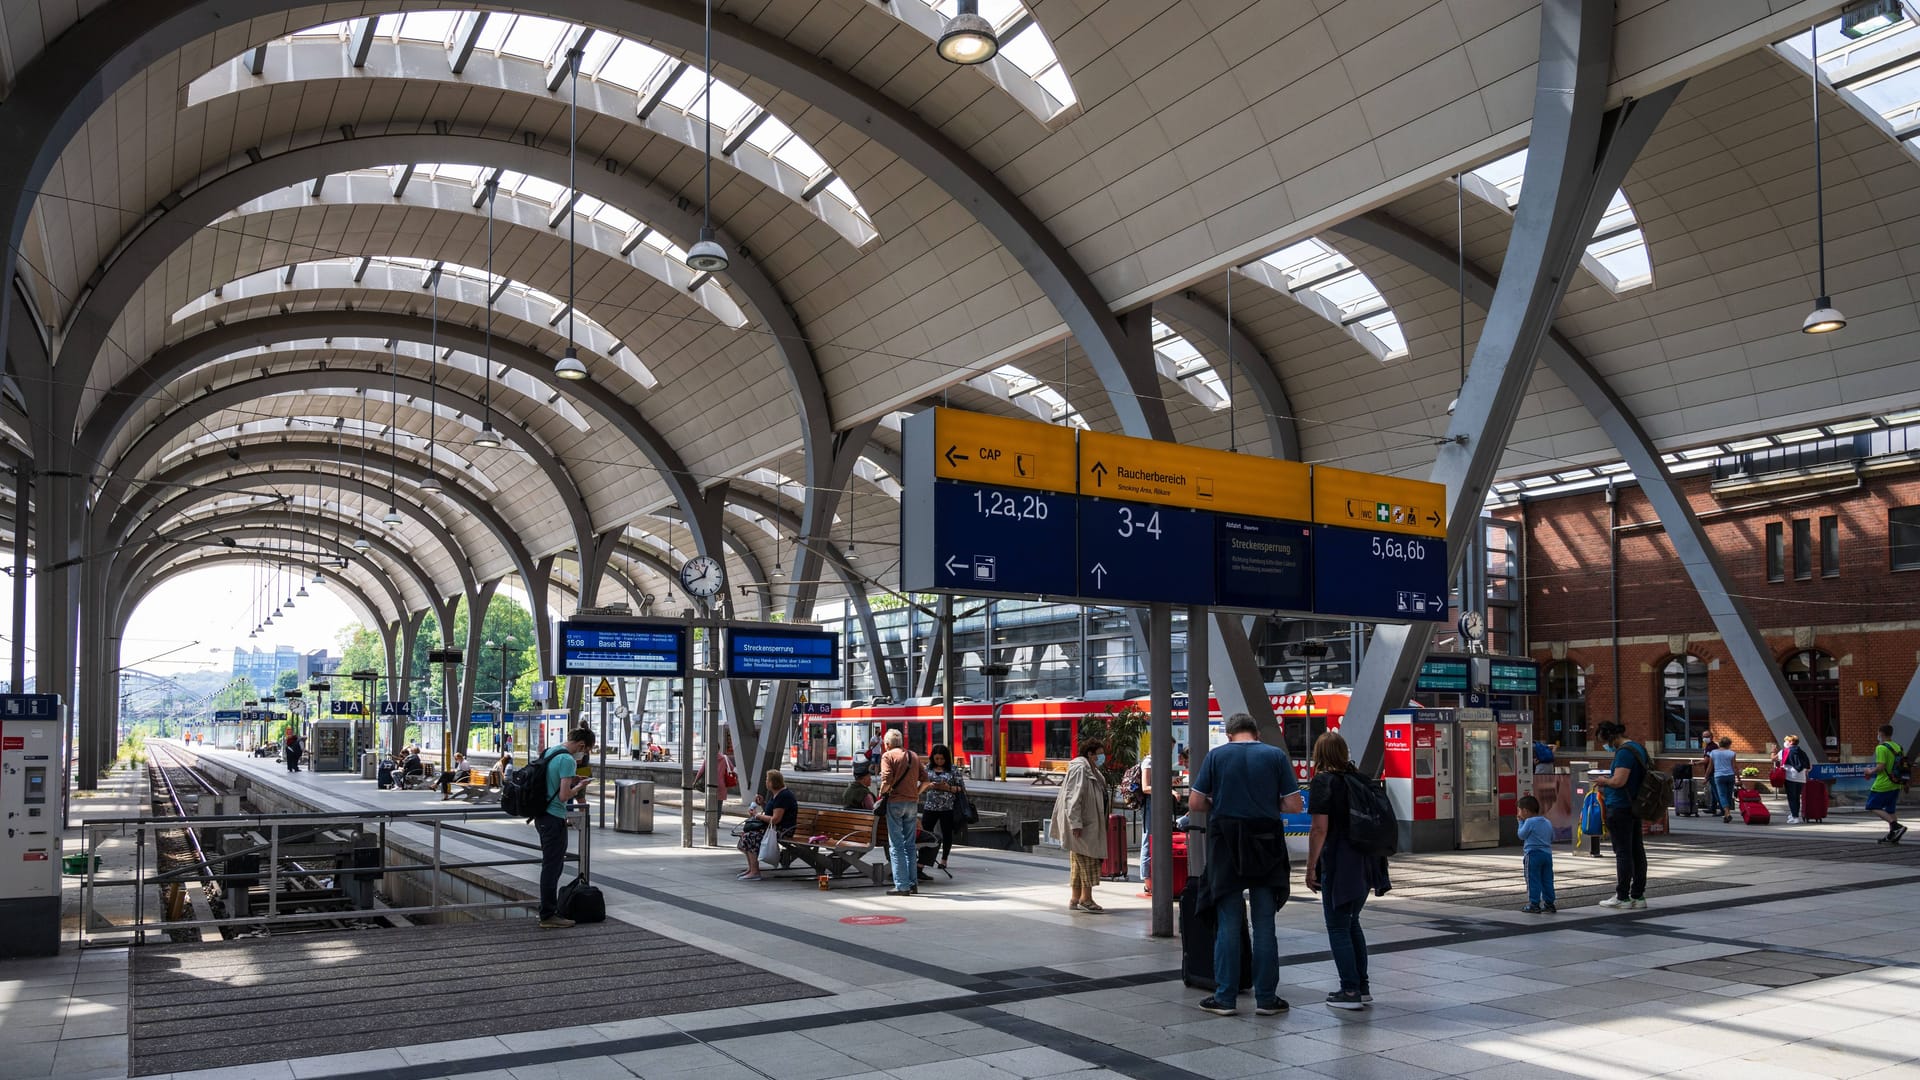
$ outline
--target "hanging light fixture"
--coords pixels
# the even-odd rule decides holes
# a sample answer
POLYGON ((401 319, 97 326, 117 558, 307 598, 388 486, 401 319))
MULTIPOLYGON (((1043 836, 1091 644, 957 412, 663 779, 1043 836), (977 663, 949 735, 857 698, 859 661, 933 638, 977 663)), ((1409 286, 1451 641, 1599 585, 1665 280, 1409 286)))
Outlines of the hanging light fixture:
POLYGON ((442 485, 437 476, 437 396, 439 351, 437 345, 438 289, 442 266, 436 266, 430 273, 431 300, 429 366, 430 400, 428 466, 428 475, 417 485, 422 492, 442 492, 442 485))
POLYGON ((1453 178, 1456 186, 1456 281, 1459 359, 1459 388, 1454 399, 1447 405, 1447 413, 1451 415, 1455 413, 1463 393, 1466 370, 1464 269, 1464 190, 1460 174, 1456 173, 1453 178))
POLYGON ((977 65, 993 58, 999 50, 999 43, 993 26, 978 13, 978 0, 959 0, 957 12, 948 22, 937 43, 937 52, 944 60, 961 65, 977 65))
POLYGON ((498 181, 496 175, 485 180, 483 186, 488 207, 487 228, 486 286, 487 292, 486 319, 484 331, 483 380, 483 421, 479 433, 471 440, 475 446, 492 449, 501 447, 504 443, 491 423, 491 386, 492 380, 491 333, 493 321, 493 304, 496 291, 493 269, 494 227, 494 203, 497 196, 498 181))
POLYGON ((846 505, 847 531, 846 544, 844 554, 844 561, 850 566, 858 562, 858 556, 854 536, 854 485, 850 475, 848 485, 846 505))
POLYGON ((577 300, 575 281, 577 254, 577 205, 579 194, 576 184, 577 142, 577 93, 583 37, 575 41, 567 56, 571 77, 571 99, 569 115, 569 177, 567 197, 568 235, 568 296, 567 301, 568 343, 562 358, 555 364, 554 372, 557 377, 570 381, 584 381, 590 376, 588 370, 579 358, 575 337, 575 324, 577 300))
POLYGON ((777 580, 783 580, 787 577, 782 560, 781 549, 781 538, 777 523, 774 523, 774 533, 776 541, 776 551, 774 560, 773 577, 777 580))
POLYGON ((366 535, 368 527, 366 516, 366 445, 368 440, 367 401, 369 395, 366 389, 362 388, 361 393, 362 400, 360 437, 362 448, 359 474, 360 494, 358 513, 360 528, 360 534, 356 536, 353 545, 356 550, 363 551, 370 549, 370 543, 366 535))
POLYGON ((1841 330, 1848 320, 1833 306, 1826 280, 1824 253, 1824 225, 1819 88, 1819 56, 1816 23, 1810 30, 1810 53, 1815 167, 1816 239, 1819 285, 1819 293, 1812 310, 1803 321, 1802 333, 1823 334, 1841 330))
POLYGON ((397 452, 398 410, 399 406, 397 376, 397 339, 390 339, 390 403, 389 428, 390 450, 389 481, 389 508, 381 520, 389 528, 400 526, 402 519, 397 510, 397 470, 399 462, 397 452))
POLYGON ((688 251, 684 261, 690 269, 703 273, 718 273, 727 269, 729 261, 725 248, 717 241, 712 224, 711 193, 712 151, 712 91, 713 87, 712 22, 712 0, 705 0, 705 122, 703 223, 697 241, 688 251))

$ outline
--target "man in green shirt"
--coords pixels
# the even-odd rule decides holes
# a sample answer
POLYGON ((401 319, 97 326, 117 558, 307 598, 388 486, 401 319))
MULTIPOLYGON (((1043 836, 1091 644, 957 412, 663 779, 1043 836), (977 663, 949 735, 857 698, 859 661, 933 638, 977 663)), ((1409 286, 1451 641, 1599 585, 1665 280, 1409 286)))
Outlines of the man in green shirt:
POLYGON ((874 807, 874 798, 871 786, 871 767, 863 762, 857 762, 853 768, 853 778, 843 795, 843 809, 872 811, 874 807))
POLYGON ((539 926, 544 929, 568 928, 576 924, 558 913, 558 889, 567 851, 568 838, 567 803, 580 796, 590 779, 577 777, 578 762, 595 746, 595 734, 588 728, 576 728, 571 731, 563 745, 550 748, 542 754, 546 770, 546 786, 549 799, 545 812, 534 819, 542 850, 540 889, 539 926))
POLYGON ((1882 725, 1878 732, 1880 741, 1875 750, 1875 762, 1869 796, 1865 804, 1867 810, 1888 823, 1889 829, 1888 835, 1877 842, 1888 844, 1898 843, 1908 830, 1897 819, 1897 804, 1902 784, 1895 776, 1904 771, 1900 767, 1904 751, 1900 745, 1892 741, 1893 731, 1891 725, 1882 725))

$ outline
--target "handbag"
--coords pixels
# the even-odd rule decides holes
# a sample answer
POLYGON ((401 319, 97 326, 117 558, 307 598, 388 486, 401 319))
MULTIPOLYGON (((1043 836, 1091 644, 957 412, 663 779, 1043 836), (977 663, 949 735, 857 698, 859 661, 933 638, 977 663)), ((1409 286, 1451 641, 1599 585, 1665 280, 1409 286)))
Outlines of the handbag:
POLYGON ((963 790, 957 796, 962 822, 967 825, 972 825, 977 823, 979 819, 979 814, 971 799, 963 790))
POLYGON ((767 865, 776 862, 779 854, 779 839, 775 829, 770 825, 765 828, 759 843, 757 855, 760 864, 767 865))
POLYGON ((1772 769, 1768 778, 1770 785, 1777 788, 1785 784, 1787 780, 1787 771, 1783 765, 1776 763, 1772 769))

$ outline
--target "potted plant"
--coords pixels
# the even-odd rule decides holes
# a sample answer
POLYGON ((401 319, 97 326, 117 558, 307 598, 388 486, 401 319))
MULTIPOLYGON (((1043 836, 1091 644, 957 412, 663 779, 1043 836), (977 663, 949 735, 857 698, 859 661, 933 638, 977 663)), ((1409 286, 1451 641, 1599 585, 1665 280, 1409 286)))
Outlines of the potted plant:
POLYGON ((1759 768, 1752 766, 1748 766, 1741 771, 1739 779, 1742 784, 1754 790, 1760 790, 1762 778, 1759 768))

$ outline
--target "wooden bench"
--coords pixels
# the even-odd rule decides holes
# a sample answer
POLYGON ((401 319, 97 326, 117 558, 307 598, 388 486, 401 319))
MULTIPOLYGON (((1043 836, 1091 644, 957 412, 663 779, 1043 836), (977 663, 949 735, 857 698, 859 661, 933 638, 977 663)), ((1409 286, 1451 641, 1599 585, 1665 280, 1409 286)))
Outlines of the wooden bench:
POLYGON ((1038 765, 1031 781, 1032 786, 1057 786, 1061 784, 1069 769, 1069 762, 1057 760, 1042 760, 1038 765))
POLYGON ((875 816, 872 812, 803 805, 798 809, 792 834, 779 842, 780 853, 777 865, 767 869, 780 870, 793 869, 796 862, 808 868, 811 876, 833 878, 855 874, 870 876, 862 869, 864 857, 875 847, 875 816))

